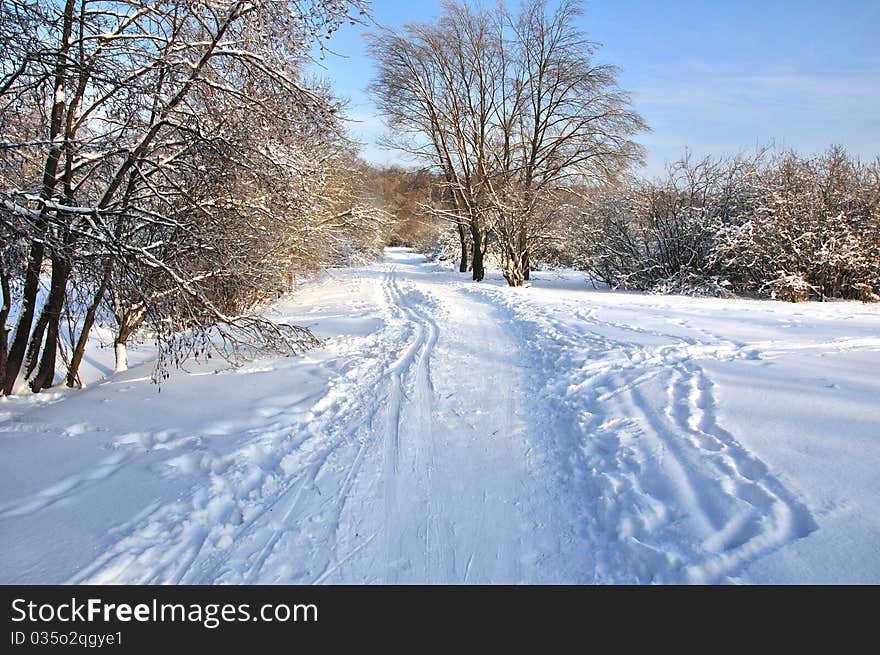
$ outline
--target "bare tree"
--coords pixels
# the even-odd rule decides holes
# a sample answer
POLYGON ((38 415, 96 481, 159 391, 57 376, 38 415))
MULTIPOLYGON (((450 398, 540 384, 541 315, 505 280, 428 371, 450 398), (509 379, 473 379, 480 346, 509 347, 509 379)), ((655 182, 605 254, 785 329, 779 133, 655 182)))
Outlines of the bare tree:
POLYGON ((371 87, 395 136, 388 141, 396 147, 424 159, 439 171, 452 208, 439 212, 454 224, 460 239, 462 269, 469 253, 474 280, 481 280, 484 275, 484 258, 487 246, 486 169, 492 100, 495 85, 489 78, 491 71, 491 17, 488 12, 452 2, 443 2, 444 13, 435 25, 407 25, 399 35, 388 30, 369 36, 369 48, 379 65, 379 75, 371 87))
POLYGON ((371 50, 379 65, 379 74, 372 88, 393 129, 395 146, 426 159, 440 171, 454 201, 453 219, 469 228, 474 279, 483 279, 483 260, 489 236, 498 244, 505 277, 510 285, 521 285, 528 275, 531 252, 540 249, 552 220, 556 194, 571 184, 617 176, 641 157, 641 148, 630 139, 646 125, 629 107, 629 97, 616 86, 616 68, 592 63, 595 47, 575 24, 582 11, 577 1, 565 1, 552 13, 544 0, 529 0, 513 15, 503 3, 492 9, 449 0, 443 4, 443 14, 434 25, 407 25, 399 35, 388 31, 370 37, 371 50))

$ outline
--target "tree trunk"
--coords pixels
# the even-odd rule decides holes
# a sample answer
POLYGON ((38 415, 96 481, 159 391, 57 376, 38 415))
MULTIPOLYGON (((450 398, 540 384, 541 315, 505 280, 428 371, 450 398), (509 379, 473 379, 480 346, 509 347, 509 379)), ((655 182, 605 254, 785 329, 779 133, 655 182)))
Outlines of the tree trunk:
POLYGON ((514 287, 523 286, 525 277, 522 267, 522 258, 515 256, 505 255, 503 265, 504 270, 503 274, 509 286, 514 287))
POLYGON ((472 277, 474 281, 483 281, 485 272, 484 269, 484 251, 483 236, 480 228, 477 223, 472 221, 471 225, 472 247, 472 277))
POLYGON ((90 332, 94 324, 96 314, 111 279, 114 259, 110 258, 106 264, 103 279, 88 308, 84 318, 83 325, 73 352, 71 361, 66 380, 67 386, 71 388, 78 385, 78 371, 82 361, 90 332))
POLYGON ((11 309, 11 288, 9 278, 0 261, 0 288, 2 288, 2 307, 0 307, 0 383, 5 380, 6 366, 8 351, 8 330, 6 326, 6 322, 11 309))
MULTIPOLYGON (((74 350, 70 364, 66 381, 67 386, 72 388, 76 385, 80 384, 78 371, 83 359, 89 335, 94 323, 97 311, 110 285, 115 265, 115 257, 108 257, 104 264, 104 271, 101 282, 88 308, 84 318, 83 325, 74 350)), ((121 206, 123 212, 128 209, 130 197, 135 187, 136 174, 132 173, 129 177, 128 183, 121 206)), ((118 219, 114 231, 114 241, 120 241, 124 222, 118 219)), ((295 288, 295 275, 291 272, 291 289, 295 288)))
POLYGON ((136 331, 143 321, 146 314, 146 306, 142 303, 137 303, 120 315, 117 315, 119 326, 114 343, 115 353, 115 371, 120 372, 128 370, 127 344, 128 338, 136 331))
MULTIPOLYGON (((41 213, 40 221, 37 227, 38 233, 31 243, 22 301, 22 307, 14 338, 7 357, 5 377, 3 381, 3 394, 7 395, 11 394, 22 365, 30 336, 35 311, 40 272, 45 254, 44 244, 48 226, 46 218, 48 210, 44 208, 41 213)), ((57 174, 62 148, 58 141, 62 133, 65 104, 65 83, 67 75, 67 54, 70 48, 75 0, 67 0, 65 4, 62 34, 54 70, 54 99, 50 121, 50 146, 44 166, 40 197, 45 200, 52 199, 57 183, 57 174)))
POLYGON ((135 327, 128 325, 131 318, 131 314, 127 314, 120 327, 114 342, 115 358, 115 372, 122 372, 128 370, 127 341, 129 337, 133 334, 135 327))
POLYGON ((59 344, 60 322, 61 314, 65 300, 67 284, 71 269, 69 263, 60 255, 53 255, 52 262, 52 276, 50 292, 44 312, 48 318, 46 337, 45 343, 37 372, 31 383, 32 391, 37 392, 52 386, 54 382, 56 361, 59 344))
POLYGON ((115 372, 123 372, 128 370, 128 364, 127 349, 126 345, 127 337, 118 337, 114 343, 115 353, 115 372))
POLYGON ((467 233, 464 225, 460 220, 457 224, 461 250, 461 255, 459 268, 459 272, 463 273, 468 271, 468 254, 467 233))
POLYGON ((7 356, 5 376, 3 383, 3 394, 7 395, 11 394, 22 365, 31 335, 31 330, 35 313, 40 272, 44 255, 44 247, 42 239, 35 239, 31 245, 22 298, 22 306, 14 337, 7 356))
POLYGON ((528 250, 524 250, 522 257, 522 265, 523 279, 526 281, 530 280, 530 258, 528 250))
POLYGON ((41 349, 49 318, 46 307, 44 305, 30 339, 24 364, 25 368, 25 379, 29 379, 34 372, 37 366, 41 349))
POLYGON ((523 279, 519 272, 512 267, 505 270, 504 275, 509 287, 523 286, 523 279))

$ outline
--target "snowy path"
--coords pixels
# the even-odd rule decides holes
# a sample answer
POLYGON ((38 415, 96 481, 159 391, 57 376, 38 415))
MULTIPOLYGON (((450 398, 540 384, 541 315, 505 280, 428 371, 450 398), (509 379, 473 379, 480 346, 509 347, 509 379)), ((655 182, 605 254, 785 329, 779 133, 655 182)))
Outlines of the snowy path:
MULTIPOLYGON (((333 373, 312 393, 292 391, 264 396, 244 390, 244 397, 209 408, 209 420, 185 430, 133 432, 116 437, 110 445, 116 451, 86 475, 78 474, 0 507, 0 517, 15 530, 13 520, 77 498, 78 494, 130 466, 140 454, 150 460, 149 468, 168 477, 194 477, 196 483, 170 500, 156 500, 128 520, 113 526, 110 543, 66 581, 113 583, 554 582, 585 580, 585 547, 559 547, 569 530, 556 524, 542 480, 534 475, 523 421, 522 374, 517 363, 517 346, 491 318, 492 307, 432 274, 421 258, 404 252, 383 265, 340 280, 336 285, 367 306, 366 315, 382 328, 351 341, 334 359, 320 362, 333 373)), ((331 322, 334 317, 317 304, 308 312, 331 322)), ((177 395, 173 382, 159 397, 177 395)), ((283 369, 270 376, 284 387, 283 369)), ((322 287, 302 293, 325 297, 322 287)))
POLYGON ((493 283, 474 285, 406 250, 390 249, 384 264, 336 271, 276 305, 277 316, 309 325, 328 339, 326 348, 297 358, 257 362, 240 370, 216 371, 205 363, 173 376, 157 395, 144 365, 79 393, 8 399, 0 403, 0 537, 2 582, 189 583, 520 583, 802 581, 821 578, 821 563, 836 548, 836 581, 879 580, 876 464, 880 451, 874 370, 880 362, 880 312, 862 305, 804 306, 585 292, 580 278, 573 284, 548 277, 541 288, 510 290, 493 283), (850 423, 835 428, 814 413, 820 401, 850 423), (846 482, 824 480, 823 465, 846 471, 846 482), (803 363, 828 358, 806 374, 803 363))

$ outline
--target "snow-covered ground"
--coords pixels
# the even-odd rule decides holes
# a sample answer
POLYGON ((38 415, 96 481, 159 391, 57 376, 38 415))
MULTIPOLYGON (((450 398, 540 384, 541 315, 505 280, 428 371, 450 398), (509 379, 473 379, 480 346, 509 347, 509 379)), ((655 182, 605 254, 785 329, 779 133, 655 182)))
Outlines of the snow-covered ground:
POLYGON ((555 583, 742 582, 751 583, 880 582, 880 307, 856 303, 804 304, 657 296, 590 290, 580 274, 537 273, 533 287, 511 290, 496 278, 477 285, 404 249, 389 249, 382 265, 331 272, 272 306, 274 316, 311 326, 327 345, 302 357, 262 360, 236 370, 198 363, 174 374, 159 390, 149 382, 150 362, 79 390, 0 400, 0 583, 555 583))

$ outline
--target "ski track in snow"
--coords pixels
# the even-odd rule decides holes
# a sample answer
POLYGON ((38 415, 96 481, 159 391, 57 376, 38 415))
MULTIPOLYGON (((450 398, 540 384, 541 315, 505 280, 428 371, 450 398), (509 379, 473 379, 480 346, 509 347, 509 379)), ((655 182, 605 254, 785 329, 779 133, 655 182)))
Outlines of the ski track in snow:
MULTIPOLYGON (((268 426, 259 424, 250 428, 254 441, 222 460, 204 459, 198 465, 211 471, 209 490, 197 489, 192 497, 170 507, 163 507, 118 531, 129 534, 69 582, 201 583, 216 582, 243 583, 278 582, 290 579, 305 583, 322 582, 349 554, 323 552, 322 544, 336 544, 340 518, 368 448, 375 447, 383 432, 375 427, 387 413, 386 454, 393 472, 397 437, 395 428, 402 400, 402 379, 423 347, 422 327, 400 357, 363 371, 358 369, 337 381, 321 399, 307 398, 279 411, 270 402, 264 413, 274 420, 268 426), (261 577, 265 566, 279 548, 290 560, 274 571, 274 578, 261 577), (300 404, 310 408, 314 416, 305 421, 285 422, 285 415, 294 412, 300 404), (363 393, 362 388, 380 389, 384 386, 390 389, 385 399, 363 393), (310 566, 297 562, 303 552, 317 556, 310 566)), ((416 316, 416 309, 400 309, 401 295, 392 270, 387 271, 383 284, 392 316, 405 312, 409 316, 416 316)), ((375 539, 376 533, 364 536, 356 551, 375 539)), ((414 326, 405 323, 400 329, 407 335, 414 326)))
MULTIPOLYGON (((543 304, 522 291, 468 283, 437 272, 420 257, 400 250, 380 265, 351 271, 327 282, 341 288, 376 289, 378 330, 338 343, 331 375, 323 387, 255 398, 248 415, 223 416, 222 406, 196 433, 173 429, 124 433, 111 438, 111 452, 87 471, 67 476, 30 495, 0 504, 0 525, 10 527, 120 476, 147 461, 157 476, 192 480, 174 499, 151 502, 103 536, 90 563, 69 574, 66 583, 478 583, 497 582, 704 583, 733 582, 749 563, 812 533, 818 525, 799 495, 718 421, 719 391, 702 363, 742 361, 759 363, 793 352, 831 353, 880 350, 880 338, 853 338, 802 343, 735 342, 677 318, 669 320, 685 333, 601 319, 595 307, 569 301, 543 304)), ((42 428, 10 417, 0 423, 1 432, 42 428)), ((68 428, 71 439, 93 428, 86 422, 68 428)))
MULTIPOLYGON (((187 437, 170 432, 125 434, 114 440, 113 472, 140 452, 168 451, 160 469, 196 475, 200 482, 175 502, 153 505, 112 531, 120 537, 89 564, 70 577, 67 583, 318 583, 340 581, 377 582, 514 582, 555 579, 556 574, 521 570, 523 525, 511 485, 525 487, 525 440, 518 439, 521 478, 512 483, 508 464, 486 440, 511 429, 515 410, 503 405, 503 420, 490 432, 496 420, 481 398, 471 395, 463 400, 445 389, 439 402, 430 369, 441 331, 435 315, 443 312, 438 301, 411 281, 401 282, 397 263, 382 266, 381 280, 386 328, 375 341, 360 345, 372 355, 334 381, 321 397, 263 399, 248 420, 219 420, 205 427, 201 436, 187 437), (211 435, 244 433, 243 446, 223 455, 210 448, 211 435), (456 499, 451 488, 466 489, 469 496, 457 513, 451 505, 456 499), (448 434, 465 435, 454 444, 448 434)), ((55 497, 54 488, 0 509, 0 519, 35 511, 55 497)), ((503 384, 490 397, 494 403, 515 395, 503 384)), ((481 305, 450 286, 444 291, 479 309, 481 305)), ((56 484, 73 489, 86 479, 56 484)))
MULTIPOLYGON (((595 318, 595 312, 570 306, 556 311, 531 306, 521 298, 500 298, 522 333, 536 336, 534 365, 542 370, 570 371, 569 376, 546 377, 547 420, 555 422, 557 436, 571 485, 581 487, 585 520, 595 551, 597 582, 658 583, 728 583, 749 562, 813 531, 817 526, 807 508, 717 421, 715 386, 698 362, 702 360, 764 359, 765 343, 736 344, 705 332, 707 342, 595 318), (675 343, 654 348, 601 334, 621 330, 675 343), (572 436, 580 443, 575 455, 570 454, 572 436), (665 396, 664 407, 651 400, 665 396), (645 387, 667 392, 646 394, 645 387)), ((803 345, 814 349, 878 348, 878 339, 803 345)), ((480 293, 498 294, 497 290, 481 289, 480 293)))

